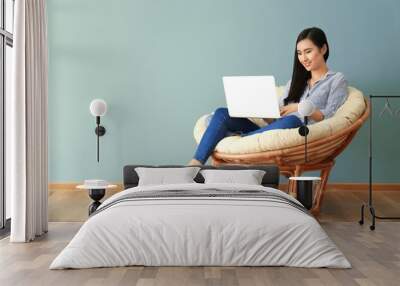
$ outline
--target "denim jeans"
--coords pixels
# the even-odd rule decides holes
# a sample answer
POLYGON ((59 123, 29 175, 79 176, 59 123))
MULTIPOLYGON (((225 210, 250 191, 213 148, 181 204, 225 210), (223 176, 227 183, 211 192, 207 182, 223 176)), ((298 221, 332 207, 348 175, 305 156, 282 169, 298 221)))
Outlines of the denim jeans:
POLYGON ((199 144, 195 153, 194 158, 204 164, 213 151, 218 142, 231 133, 238 133, 242 137, 264 132, 269 130, 295 128, 303 125, 302 121, 297 116, 293 115, 285 116, 278 119, 264 127, 261 128, 251 121, 246 118, 234 118, 229 116, 227 108, 221 108, 217 108, 199 144))

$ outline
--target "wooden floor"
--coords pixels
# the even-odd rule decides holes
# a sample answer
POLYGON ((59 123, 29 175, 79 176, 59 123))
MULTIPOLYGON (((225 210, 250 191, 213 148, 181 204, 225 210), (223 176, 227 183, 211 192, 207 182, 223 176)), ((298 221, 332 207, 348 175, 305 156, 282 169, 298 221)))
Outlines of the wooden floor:
MULTIPOLYGON (((28 244, 10 244, 7 238, 0 241, 0 285, 69 285, 166 285, 170 286, 181 285, 343 285, 400 285, 398 277, 400 272, 400 222, 378 222, 376 231, 370 231, 367 225, 361 226, 357 224, 360 203, 366 198, 366 192, 330 190, 327 194, 320 221, 322 226, 331 238, 343 252, 352 264, 353 268, 348 270, 336 269, 312 269, 281 267, 132 267, 77 270, 48 270, 48 266, 58 253, 63 249, 80 227, 87 216, 87 205, 90 201, 84 191, 50 191, 49 202, 49 213, 51 221, 48 234, 28 244)), ((400 191, 383 192, 376 192, 375 199, 381 215, 398 215, 400 211, 400 191)))

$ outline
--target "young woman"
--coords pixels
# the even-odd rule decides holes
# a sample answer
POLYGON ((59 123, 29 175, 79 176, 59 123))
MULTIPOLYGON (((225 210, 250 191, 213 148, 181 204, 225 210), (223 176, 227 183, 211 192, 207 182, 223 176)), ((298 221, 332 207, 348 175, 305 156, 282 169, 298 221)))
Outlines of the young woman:
POLYGON ((303 124, 301 117, 298 112, 298 103, 306 99, 310 100, 316 108, 314 112, 310 117, 310 123, 314 123, 333 116, 337 109, 343 104, 347 97, 347 83, 342 73, 330 71, 326 63, 329 56, 329 47, 325 33, 319 28, 314 27, 303 30, 298 36, 295 51, 292 78, 286 85, 284 94, 281 98, 280 107, 281 118, 277 119, 263 119, 270 124, 261 128, 246 118, 234 118, 229 116, 227 108, 217 108, 198 146, 193 159, 187 164, 192 165, 200 165, 205 163, 219 141, 232 132, 236 133, 240 133, 240 136, 247 136, 275 129, 297 128, 303 124))

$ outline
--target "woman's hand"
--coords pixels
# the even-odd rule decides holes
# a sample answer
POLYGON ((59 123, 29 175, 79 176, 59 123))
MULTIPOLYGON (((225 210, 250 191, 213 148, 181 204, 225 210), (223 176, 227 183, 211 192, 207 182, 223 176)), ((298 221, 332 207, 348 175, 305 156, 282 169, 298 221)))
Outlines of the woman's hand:
POLYGON ((292 103, 290 104, 289 104, 280 108, 280 115, 282 116, 286 116, 286 115, 291 113, 299 111, 298 110, 298 103, 292 103))

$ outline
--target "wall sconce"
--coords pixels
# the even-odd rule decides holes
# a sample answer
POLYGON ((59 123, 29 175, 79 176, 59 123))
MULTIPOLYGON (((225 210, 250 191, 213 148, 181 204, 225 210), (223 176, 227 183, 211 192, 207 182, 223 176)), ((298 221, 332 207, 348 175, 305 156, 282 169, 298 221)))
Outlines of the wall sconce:
POLYGON ((101 99, 94 99, 90 104, 90 111, 92 115, 96 117, 96 122, 97 126, 95 129, 95 133, 97 136, 97 160, 99 163, 99 136, 103 136, 106 132, 106 129, 102 126, 100 124, 100 117, 104 116, 106 113, 107 109, 107 105, 105 101, 101 99))
POLYGON ((307 126, 308 122, 308 117, 312 115, 315 111, 315 107, 313 103, 309 100, 305 100, 301 102, 300 102, 298 106, 298 113, 302 116, 304 117, 304 125, 301 126, 298 131, 301 136, 305 137, 305 163, 307 163, 307 136, 309 132, 309 130, 307 126))

